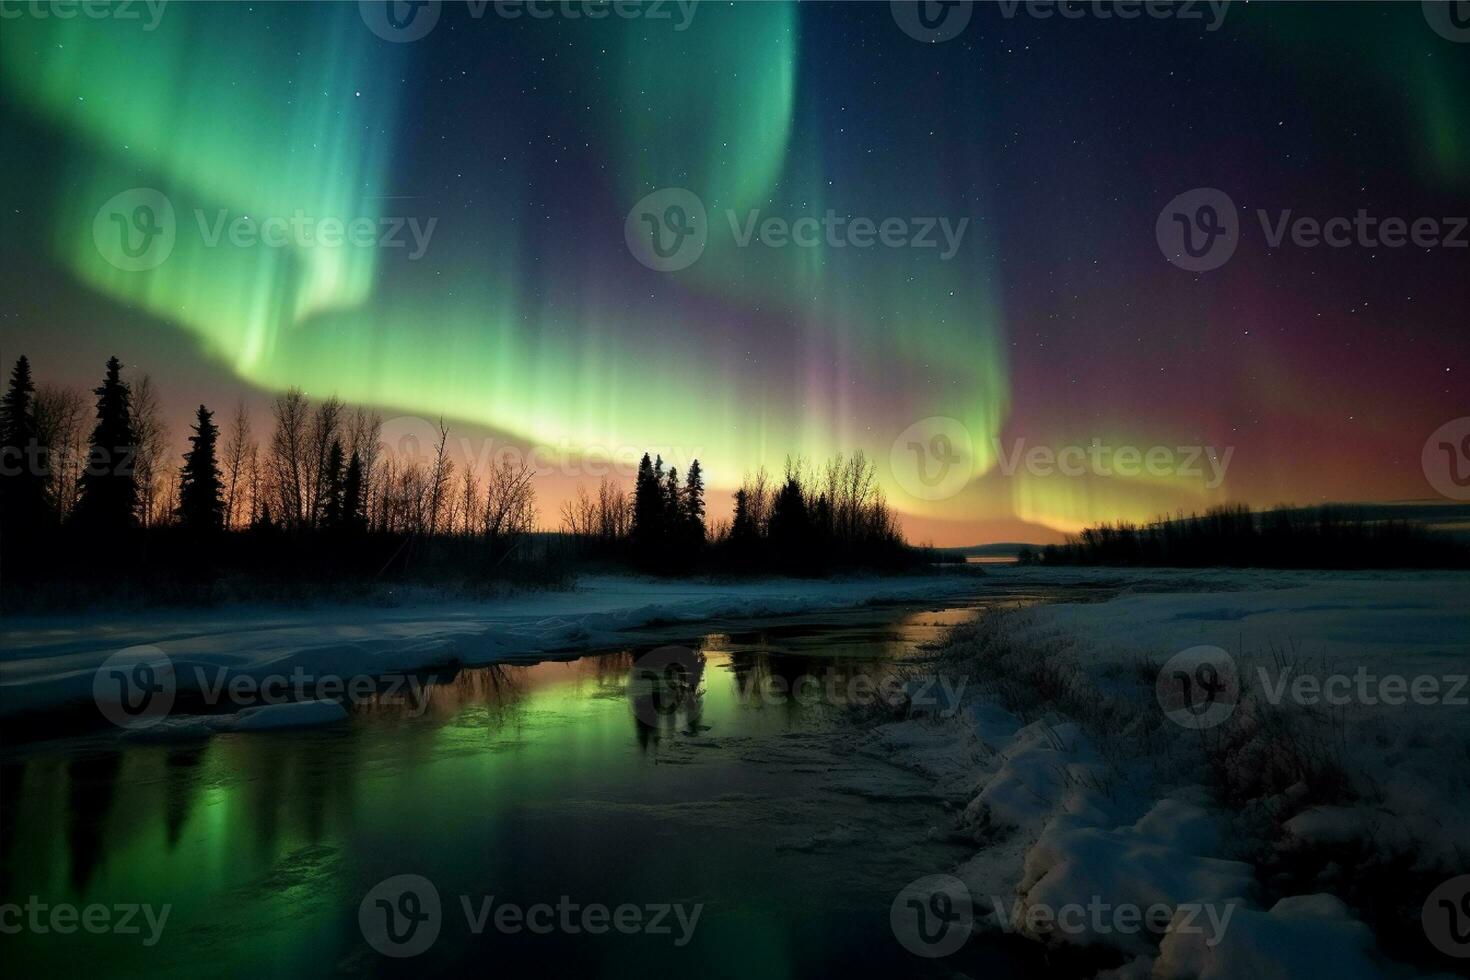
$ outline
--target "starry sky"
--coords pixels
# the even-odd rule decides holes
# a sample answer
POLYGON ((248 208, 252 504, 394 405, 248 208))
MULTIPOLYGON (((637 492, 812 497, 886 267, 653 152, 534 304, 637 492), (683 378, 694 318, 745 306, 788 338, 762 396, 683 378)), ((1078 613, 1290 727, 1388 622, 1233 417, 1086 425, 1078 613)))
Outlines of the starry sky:
POLYGON ((382 11, 356 4, 168 4, 159 17, 62 18, 21 12, 0 21, 0 317, 6 362, 26 352, 39 380, 92 387, 110 353, 159 382, 181 451, 189 409, 252 404, 262 438, 271 397, 288 386, 381 408, 393 435, 443 415, 472 459, 487 445, 539 446, 558 461, 541 485, 544 522, 584 474, 576 460, 654 448, 682 468, 697 454, 719 501, 754 467, 860 449, 877 461, 880 483, 914 541, 1051 541, 1094 520, 1135 519, 1238 500, 1253 505, 1430 498, 1420 451, 1432 431, 1466 411, 1470 248, 1272 245, 1257 216, 1448 218, 1470 214, 1470 46, 1434 31, 1419 3, 1231 5, 1223 18, 1042 18, 981 2, 956 36, 925 43, 904 30, 889 3, 704 3, 631 17, 515 17, 446 1, 423 38, 382 37, 382 11), (1199 273, 1173 265, 1155 234, 1161 208, 1201 187, 1223 190, 1236 210, 1239 243, 1224 265, 1199 273), (956 247, 857 247, 841 238, 800 245, 738 233, 750 220, 820 218, 964 229, 956 247), (650 268, 631 246, 641 201, 672 187, 691 192, 702 207, 704 252, 681 269, 650 268), (1005 465, 1017 452, 1091 445, 1202 450, 1193 473, 1180 451, 1170 472, 1066 474, 1005 465), (359 242, 259 241, 267 220, 294 216, 370 227, 359 242), (140 260, 118 250, 141 201, 173 223, 140 260), (239 218, 241 241, 211 234, 239 218))

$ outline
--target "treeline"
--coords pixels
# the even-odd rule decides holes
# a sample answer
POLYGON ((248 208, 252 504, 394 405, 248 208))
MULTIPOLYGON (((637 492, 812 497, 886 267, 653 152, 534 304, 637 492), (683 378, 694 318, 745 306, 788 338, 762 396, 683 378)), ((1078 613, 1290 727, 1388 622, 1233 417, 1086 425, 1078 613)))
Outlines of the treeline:
POLYGON ((703 572, 818 574, 848 566, 896 567, 924 560, 906 545, 877 485, 875 466, 860 454, 835 457, 820 468, 791 461, 779 486, 762 470, 744 482, 729 520, 709 521, 701 463, 693 459, 686 475, 645 454, 630 492, 605 478, 592 496, 583 488, 561 508, 563 536, 539 535, 534 464, 525 456, 503 453, 480 470, 455 463, 444 423, 419 455, 386 451, 379 414, 329 398, 314 402, 297 388, 278 395, 271 406, 268 432, 259 440, 248 408, 240 402, 222 431, 211 408, 198 406, 183 457, 171 460, 156 387, 148 376, 127 377, 118 358, 109 359, 89 413, 83 394, 34 382, 24 355, 15 364, 0 408, 0 553, 5 565, 7 602, 29 584, 96 585, 99 596, 124 583, 191 602, 208 596, 219 577, 279 583, 284 592, 303 582, 367 582, 408 578, 428 582, 515 578, 560 580, 573 559, 604 559, 656 574, 703 572))
POLYGON ((697 459, 681 482, 677 468, 665 470, 662 458, 642 456, 631 496, 605 478, 594 496, 583 487, 562 509, 562 528, 576 542, 580 553, 622 559, 647 572, 671 574, 698 571, 819 575, 845 568, 899 569, 932 560, 928 553, 909 547, 879 488, 875 464, 860 453, 837 454, 820 466, 790 459, 778 484, 764 468, 747 477, 734 496, 733 514, 727 519, 707 520, 703 474, 697 459))
POLYGON ((265 442, 258 441, 245 403, 238 405, 223 437, 212 410, 199 405, 188 438, 189 450, 176 462, 167 459, 168 434, 150 377, 125 378, 120 360, 111 357, 96 390, 89 431, 84 396, 68 389, 35 385, 26 356, 16 361, 0 407, 0 547, 8 605, 25 604, 27 587, 53 585, 103 597, 129 591, 165 600, 194 601, 210 597, 219 578, 234 578, 251 595, 274 591, 289 597, 300 583, 341 585, 407 578, 434 582, 516 577, 557 578, 564 574, 542 549, 527 547, 537 523, 533 468, 526 460, 500 458, 482 474, 456 467, 448 452, 448 429, 440 424, 437 443, 422 457, 384 452, 381 416, 330 398, 313 403, 297 388, 275 398, 265 442))
POLYGON ((1018 560, 1028 564, 1169 567, 1243 567, 1343 569, 1366 568, 1457 568, 1470 566, 1470 547, 1445 534, 1408 521, 1371 519, 1341 505, 1306 508, 1283 506, 1257 513, 1242 505, 1223 505, 1199 514, 1180 515, 1145 525, 1127 523, 1105 524, 1085 529, 1061 545, 1049 545, 1039 551, 1023 547, 1018 560))

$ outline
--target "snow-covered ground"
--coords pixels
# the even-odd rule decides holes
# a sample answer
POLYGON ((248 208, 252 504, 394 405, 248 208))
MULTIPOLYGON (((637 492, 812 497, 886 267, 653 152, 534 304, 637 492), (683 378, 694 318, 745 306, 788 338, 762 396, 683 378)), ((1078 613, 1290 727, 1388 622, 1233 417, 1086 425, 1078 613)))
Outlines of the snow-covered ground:
POLYGON ((200 676, 279 677, 299 670, 314 677, 356 678, 455 662, 471 665, 617 646, 629 639, 629 630, 661 623, 694 623, 719 618, 756 618, 901 601, 929 601, 976 593, 978 576, 960 568, 928 575, 818 580, 767 579, 735 582, 697 582, 624 576, 583 577, 573 589, 519 592, 499 598, 445 601, 415 593, 390 606, 339 605, 286 608, 278 606, 232 606, 213 609, 154 609, 127 614, 8 616, 0 630, 0 716, 91 700, 99 665, 119 654, 147 659, 155 647, 174 672, 178 693, 187 692, 200 676))
POLYGON ((880 727, 869 750, 926 772, 960 805, 981 846, 955 874, 969 894, 978 928, 1016 932, 1048 944, 1102 948, 1125 963, 1098 976, 1120 978, 1284 978, 1326 974, 1338 980, 1422 975, 1457 965, 1417 930, 1420 907, 1436 884, 1465 872, 1470 848, 1470 687, 1470 576, 1450 573, 1343 573, 993 568, 994 580, 1012 582, 1108 582, 1120 591, 1108 601, 1039 606, 957 633, 938 664, 968 680, 963 708, 954 718, 917 717, 880 727), (1180 674, 1198 684, 1235 676, 1217 695, 1231 710, 1194 714, 1171 696, 1180 674), (1400 904, 1405 924, 1386 955, 1361 906, 1400 904))

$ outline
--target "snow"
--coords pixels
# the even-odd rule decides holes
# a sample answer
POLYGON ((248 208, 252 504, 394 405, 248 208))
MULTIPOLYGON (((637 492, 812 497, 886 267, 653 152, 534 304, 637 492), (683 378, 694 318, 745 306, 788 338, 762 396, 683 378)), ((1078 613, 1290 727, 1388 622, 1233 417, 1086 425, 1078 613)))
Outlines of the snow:
POLYGON ((1154 967, 1156 976, 1224 980, 1248 976, 1255 980, 1290 980, 1310 976, 1326 976, 1338 980, 1377 980, 1393 973, 1374 956, 1375 943, 1371 931, 1337 898, 1323 893, 1282 898, 1269 911, 1239 909, 1216 947, 1207 946, 1207 934, 1171 930, 1160 945, 1160 955, 1154 967))
MULTIPOLYGON (((1304 784, 1262 802, 1281 818, 1272 847, 1369 847, 1386 860, 1409 854, 1422 872, 1454 866, 1470 848, 1467 788, 1461 766, 1470 738, 1470 711, 1451 697, 1470 664, 1470 575, 1459 573, 1337 573, 1234 570, 1097 570, 987 566, 986 573, 817 581, 682 582, 611 576, 585 579, 575 589, 525 593, 481 601, 410 600, 393 607, 246 608, 144 612, 109 618, 11 617, 0 634, 0 714, 90 700, 97 667, 121 649, 152 645, 169 657, 182 691, 202 669, 256 677, 302 669, 317 676, 377 675, 451 662, 469 665, 638 643, 639 627, 844 609, 882 602, 933 601, 1050 586, 1096 586, 1109 600, 1031 606, 1022 613, 1015 640, 1047 650, 1096 701, 1131 697, 1134 712, 1159 711, 1148 675, 1178 652, 1203 645, 1226 650, 1245 682, 1236 721, 1274 711, 1332 734, 1344 770, 1361 783, 1359 799, 1307 805, 1304 784), (1337 675, 1370 678, 1342 704, 1300 703, 1291 681, 1337 675), (1436 678, 1435 702, 1418 704, 1381 697, 1387 676, 1436 678)), ((1371 931, 1341 899, 1322 891, 1261 903, 1265 889, 1243 857, 1242 833, 1186 764, 1202 746, 1201 734, 1162 720, 1165 746, 1048 710, 1021 718, 979 680, 950 676, 955 697, 870 732, 863 752, 916 770, 957 806, 978 844, 974 856, 952 871, 973 894, 979 928, 1010 929, 1044 942, 1108 946, 1128 958, 1107 977, 1273 978, 1326 973, 1340 980, 1409 974, 1379 957, 1371 931), (1035 926, 1034 914, 1095 900, 1117 909, 1165 909, 1172 917, 1155 930, 1119 930, 1105 917, 1064 929, 1035 926), (1119 748, 1153 755, 1120 759, 1119 748), (1183 928, 1191 914, 1206 927, 1183 928)), ((333 722, 342 710, 334 701, 255 708, 205 720, 168 717, 157 734, 167 737, 183 724, 233 732, 333 722)), ((881 798, 884 787, 854 787, 881 798)))
MULTIPOLYGON (((949 789, 970 787, 961 804, 979 850, 953 873, 972 891, 979 928, 1015 931, 1042 942, 1111 947, 1129 958, 1104 977, 1277 978, 1326 974, 1342 980, 1414 975, 1414 970, 1382 959, 1371 931, 1341 899, 1325 892, 1285 896, 1263 909, 1256 869, 1238 859, 1249 849, 1241 834, 1260 830, 1221 809, 1198 780, 1201 734, 1162 720, 1163 745, 1135 733, 1090 730, 1049 705, 1038 720, 1020 719, 998 703, 1001 693, 972 677, 960 712, 952 719, 912 716, 873 733, 871 750, 926 773, 949 789), (1091 902, 1134 909, 1164 906, 1174 915, 1154 933, 1118 930, 1106 916, 1056 927, 1057 910, 1091 902)), ((1246 681, 1237 721, 1277 710, 1292 723, 1326 732, 1361 797, 1335 804, 1304 805, 1307 786, 1296 785, 1267 801, 1263 813, 1281 813, 1278 837, 1253 841, 1282 849, 1349 846, 1391 863, 1408 855, 1420 871, 1448 874, 1470 848, 1470 825, 1460 818, 1470 804, 1462 769, 1444 761, 1465 756, 1470 737, 1470 710, 1447 696, 1470 670, 1470 577, 1462 573, 1339 573, 1230 570, 1191 571, 989 568, 992 578, 1010 585, 1104 585, 1117 594, 1108 600, 1031 606, 1015 618, 1014 646, 1038 651, 1095 702, 1130 697, 1134 717, 1159 711, 1150 675, 1174 654, 1203 644, 1227 651, 1246 681), (1370 681, 1333 705, 1266 696, 1303 673, 1318 680, 1336 674, 1370 681), (1434 703, 1384 699, 1384 677, 1436 677, 1434 703)))
POLYGON ((167 740, 205 737, 214 733, 239 732, 260 732, 322 726, 345 720, 348 716, 346 709, 337 700, 318 699, 293 702, 252 706, 230 714, 184 715, 162 719, 157 725, 139 729, 135 733, 139 738, 151 740, 167 740))
POLYGON ((90 701, 96 669, 111 655, 132 647, 155 647, 172 662, 180 693, 209 682, 225 670, 231 678, 290 675, 296 669, 316 678, 388 674, 450 663, 473 665, 614 647, 634 640, 632 630, 656 624, 696 623, 721 618, 747 619, 857 607, 881 602, 930 601, 975 593, 981 578, 962 568, 933 574, 821 580, 762 579, 733 582, 687 581, 626 576, 587 577, 571 589, 530 591, 488 599, 447 601, 416 595, 393 607, 338 605, 310 607, 238 606, 202 610, 152 609, 136 613, 7 617, 0 635, 0 715, 90 701))

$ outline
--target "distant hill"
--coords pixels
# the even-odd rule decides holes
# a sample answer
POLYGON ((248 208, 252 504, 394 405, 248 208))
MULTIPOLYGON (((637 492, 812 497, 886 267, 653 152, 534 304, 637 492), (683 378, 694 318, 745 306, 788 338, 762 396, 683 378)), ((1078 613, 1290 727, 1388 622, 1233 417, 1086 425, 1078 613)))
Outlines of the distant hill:
POLYGON ((944 548, 934 549, 946 555, 962 556, 966 558, 1014 558, 1022 548, 1040 549, 1043 545, 1028 543, 1006 542, 944 548))

